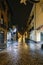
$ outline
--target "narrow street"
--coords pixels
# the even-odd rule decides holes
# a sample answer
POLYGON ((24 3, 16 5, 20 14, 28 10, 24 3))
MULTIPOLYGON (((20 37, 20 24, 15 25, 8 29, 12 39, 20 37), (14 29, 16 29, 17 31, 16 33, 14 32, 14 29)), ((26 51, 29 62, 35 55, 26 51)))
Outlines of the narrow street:
POLYGON ((0 0, 0 65, 43 65, 43 0, 0 0))
POLYGON ((30 44, 32 43, 30 43, 27 45, 26 43, 20 44, 18 42, 8 43, 7 41, 7 48, 2 50, 0 50, 0 65, 43 65, 43 50, 42 49, 37 47, 37 44, 36 47, 34 45, 36 44, 31 45, 33 46, 31 48, 30 44), (32 48, 33 47, 35 47, 35 48, 36 49, 32 48))

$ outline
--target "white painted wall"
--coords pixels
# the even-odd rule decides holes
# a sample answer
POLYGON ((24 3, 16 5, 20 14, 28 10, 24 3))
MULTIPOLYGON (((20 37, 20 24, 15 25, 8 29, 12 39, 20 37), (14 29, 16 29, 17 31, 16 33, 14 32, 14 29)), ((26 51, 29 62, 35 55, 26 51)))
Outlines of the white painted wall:
POLYGON ((37 32, 37 35, 36 38, 37 36, 36 41, 41 41, 41 37, 40 32, 37 32))

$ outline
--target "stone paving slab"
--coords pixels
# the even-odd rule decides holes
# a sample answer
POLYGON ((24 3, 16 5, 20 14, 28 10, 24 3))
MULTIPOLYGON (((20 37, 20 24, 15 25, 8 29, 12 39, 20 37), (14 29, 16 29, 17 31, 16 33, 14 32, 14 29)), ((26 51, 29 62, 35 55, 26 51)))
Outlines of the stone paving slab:
POLYGON ((40 50, 30 50, 30 47, 25 44, 23 45, 18 46, 10 45, 10 47, 7 47, 9 48, 2 50, 4 51, 0 52, 0 65, 43 65, 43 54, 40 53, 39 54, 40 50))

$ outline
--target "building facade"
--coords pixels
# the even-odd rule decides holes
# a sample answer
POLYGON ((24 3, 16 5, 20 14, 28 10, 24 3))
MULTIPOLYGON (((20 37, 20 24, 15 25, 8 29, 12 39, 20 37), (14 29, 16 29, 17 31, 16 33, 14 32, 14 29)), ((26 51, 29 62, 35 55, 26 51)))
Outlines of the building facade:
POLYGON ((38 42, 41 41, 43 41, 43 0, 39 0, 41 1, 38 3, 34 3, 34 5, 31 12, 30 17, 28 20, 28 21, 29 27, 28 25, 29 37, 30 39, 38 42))
POLYGON ((8 22, 8 6, 6 2, 6 1, 1 0, 0 5, 0 48, 5 48, 6 47, 6 43, 7 41, 6 42, 7 38, 7 34, 8 22))

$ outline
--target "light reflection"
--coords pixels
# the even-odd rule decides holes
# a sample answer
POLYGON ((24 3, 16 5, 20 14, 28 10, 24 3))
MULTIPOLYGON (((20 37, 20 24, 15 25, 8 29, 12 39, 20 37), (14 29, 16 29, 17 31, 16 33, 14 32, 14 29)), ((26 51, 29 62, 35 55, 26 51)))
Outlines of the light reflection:
POLYGON ((31 43, 29 44, 30 46, 31 51, 32 50, 37 50, 35 49, 40 50, 41 48, 41 44, 39 43, 31 43))
POLYGON ((13 49, 14 52, 17 56, 18 52, 18 49, 13 49))
POLYGON ((25 49, 29 48, 28 47, 28 46, 25 42, 24 45, 25 49))
POLYGON ((7 48, 7 51, 11 51, 12 50, 11 46, 7 48))
POLYGON ((29 46, 30 44, 30 49, 33 50, 35 50, 35 44, 30 43, 29 46))
POLYGON ((42 55, 43 55, 43 51, 42 49, 38 52, 42 55))
POLYGON ((40 49, 41 48, 41 44, 37 43, 39 44, 36 44, 37 49, 40 49))
POLYGON ((18 42, 14 41, 13 44, 13 46, 18 45, 18 42))

